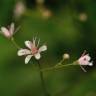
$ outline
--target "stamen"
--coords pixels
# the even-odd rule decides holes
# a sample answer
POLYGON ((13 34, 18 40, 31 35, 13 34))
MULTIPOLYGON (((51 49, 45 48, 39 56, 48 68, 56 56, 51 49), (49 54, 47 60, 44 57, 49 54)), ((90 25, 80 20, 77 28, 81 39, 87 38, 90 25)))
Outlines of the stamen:
POLYGON ((33 36, 33 44, 35 47, 36 43, 35 44, 37 37, 34 38, 33 36))
POLYGON ((37 37, 35 37, 34 40, 36 42, 37 37))
POLYGON ((40 37, 37 43, 37 47, 38 47, 40 42, 40 37))

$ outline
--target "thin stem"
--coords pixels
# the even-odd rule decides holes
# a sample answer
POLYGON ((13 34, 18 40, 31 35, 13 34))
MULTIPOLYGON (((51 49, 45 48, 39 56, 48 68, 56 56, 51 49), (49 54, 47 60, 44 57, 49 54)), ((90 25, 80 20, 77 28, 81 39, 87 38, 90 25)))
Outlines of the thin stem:
POLYGON ((81 69, 85 72, 87 72, 84 67, 83 68, 80 64, 81 69))
POLYGON ((20 47, 15 41, 13 37, 12 36, 11 41, 16 48, 19 49, 20 49, 20 47))
POLYGON ((63 59, 57 64, 60 65, 64 62, 64 59, 63 59))
POLYGON ((46 71, 59 69, 70 66, 74 65, 78 65, 74 63, 76 62, 71 63, 73 64, 60 65, 49 68, 43 69, 40 71, 46 71))
POLYGON ((47 91, 44 80, 43 72, 41 70, 41 66, 39 61, 38 60, 38 65, 40 73, 41 82, 42 86, 45 96, 50 96, 47 91))

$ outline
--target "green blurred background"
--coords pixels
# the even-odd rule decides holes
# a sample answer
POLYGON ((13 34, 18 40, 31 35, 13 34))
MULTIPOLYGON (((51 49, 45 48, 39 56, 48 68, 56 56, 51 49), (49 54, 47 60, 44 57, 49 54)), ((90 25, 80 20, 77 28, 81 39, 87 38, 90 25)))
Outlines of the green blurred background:
MULTIPOLYGON (((17 0, 0 0, 0 27, 9 25, 11 22, 15 22, 17 27, 20 26, 20 30, 14 36, 16 41, 20 46, 24 47, 24 41, 27 40, 32 40, 33 37, 36 36, 41 39, 41 44, 46 43, 48 47, 48 51, 43 54, 41 60, 42 68, 50 67, 53 66, 62 59, 62 55, 65 53, 69 53, 71 57, 70 62, 75 60, 79 58, 83 51, 86 50, 90 53, 91 56, 94 61, 94 66, 90 67, 86 67, 86 68, 88 72, 86 73, 85 73, 81 70, 79 66, 72 66, 57 70, 50 71, 44 72, 44 77, 46 85, 46 87, 51 96, 96 96, 96 73, 95 69, 96 67, 95 63, 96 51, 96 39, 95 41, 96 35, 96 0, 21 0, 23 1, 17 0), (16 10, 19 6, 21 11, 20 15, 19 17, 19 13, 16 10), (19 1, 19 5, 18 7, 18 3, 19 1), (15 14, 14 12, 15 9, 15 14)), ((24 64, 24 57, 18 57, 17 54, 17 49, 12 45, 10 41, 5 38, 1 35, 0 38, 0 96, 44 96, 41 84, 37 63, 32 59, 32 61, 27 65, 24 64)))

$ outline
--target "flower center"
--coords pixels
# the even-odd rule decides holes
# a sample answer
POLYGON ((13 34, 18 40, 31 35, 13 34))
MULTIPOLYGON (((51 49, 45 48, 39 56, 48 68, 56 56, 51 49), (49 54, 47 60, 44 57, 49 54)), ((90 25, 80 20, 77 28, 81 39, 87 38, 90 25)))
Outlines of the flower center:
POLYGON ((84 62, 85 61, 88 59, 84 58, 84 62))
POLYGON ((38 51, 37 47, 33 47, 31 50, 33 55, 37 53, 38 51))

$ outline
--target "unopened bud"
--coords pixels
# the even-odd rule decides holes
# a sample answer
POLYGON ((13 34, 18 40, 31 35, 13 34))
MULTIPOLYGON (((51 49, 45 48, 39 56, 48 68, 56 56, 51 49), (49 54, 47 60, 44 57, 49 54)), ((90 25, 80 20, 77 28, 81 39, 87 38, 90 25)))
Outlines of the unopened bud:
POLYGON ((66 52, 63 56, 64 61, 65 59, 69 59, 70 57, 71 56, 67 53, 66 52))

